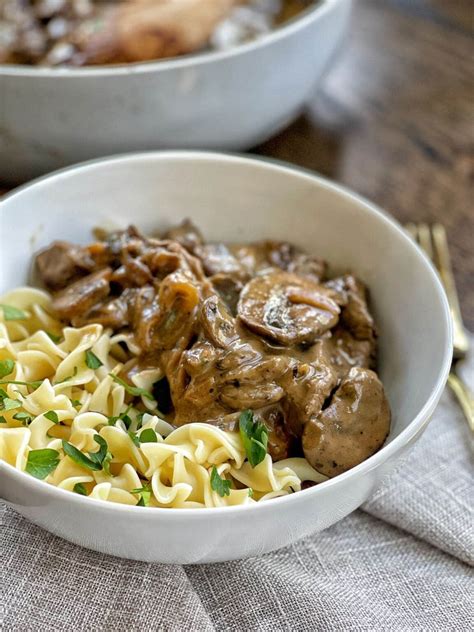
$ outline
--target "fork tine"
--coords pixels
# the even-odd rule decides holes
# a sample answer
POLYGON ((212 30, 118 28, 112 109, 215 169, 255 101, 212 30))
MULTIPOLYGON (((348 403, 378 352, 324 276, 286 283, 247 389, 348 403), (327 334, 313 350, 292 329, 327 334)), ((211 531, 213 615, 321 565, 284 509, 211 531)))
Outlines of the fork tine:
POLYGON ((436 257, 435 262, 445 288, 453 321, 454 353, 456 357, 461 357, 465 355, 469 346, 469 342, 463 324, 461 313, 450 257, 445 227, 438 223, 433 225, 432 230, 432 238, 436 257))
POLYGON ((405 225, 405 229, 413 239, 416 243, 418 241, 417 228, 416 224, 410 222, 405 225))
POLYGON ((425 252, 432 261, 434 260, 433 246, 432 243, 430 227, 424 223, 420 223, 418 226, 418 240, 420 245, 425 252))

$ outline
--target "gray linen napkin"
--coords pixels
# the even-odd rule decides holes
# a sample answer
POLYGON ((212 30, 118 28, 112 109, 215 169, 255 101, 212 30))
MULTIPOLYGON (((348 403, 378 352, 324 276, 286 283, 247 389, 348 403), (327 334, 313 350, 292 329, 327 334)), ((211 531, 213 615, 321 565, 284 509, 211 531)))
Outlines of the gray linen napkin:
MULTIPOLYGON (((374 495, 362 508, 368 513, 406 531, 467 563, 474 564, 474 502, 473 451, 472 434, 453 395, 447 390, 442 398, 431 423, 407 460, 374 495)), ((462 364, 462 374, 468 384, 474 389, 474 353, 462 364)))
POLYGON ((469 434, 457 404, 446 391, 430 425, 404 464, 363 508, 327 530, 274 553, 262 557, 225 564, 183 567, 158 565, 122 560, 76 547, 32 525, 5 505, 0 509, 2 529, 0 583, 1 598, 0 629, 8 631, 87 630, 126 631, 241 630, 471 630, 474 610, 472 561, 474 546, 470 471, 469 434))

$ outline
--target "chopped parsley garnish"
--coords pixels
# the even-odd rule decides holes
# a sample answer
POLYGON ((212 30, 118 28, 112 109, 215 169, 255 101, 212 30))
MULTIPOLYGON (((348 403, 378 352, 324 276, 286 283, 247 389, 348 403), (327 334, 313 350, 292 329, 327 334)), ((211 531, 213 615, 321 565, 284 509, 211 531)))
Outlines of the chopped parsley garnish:
POLYGON ((252 498, 253 498, 254 494, 253 490, 252 488, 248 488, 248 496, 252 498))
POLYGON ((56 344, 60 342, 61 338, 61 336, 57 335, 52 332, 46 331, 47 336, 52 340, 52 342, 56 344))
POLYGON ((70 443, 64 440, 62 442, 62 446, 65 453, 68 456, 79 465, 86 468, 94 471, 98 471, 104 469, 107 473, 110 460, 107 442, 99 435, 94 435, 94 440, 99 446, 99 450, 96 452, 89 452, 87 456, 70 443))
POLYGON ((150 483, 146 483, 143 487, 131 490, 131 494, 140 494, 140 498, 136 506, 147 506, 150 501, 152 491, 150 483))
POLYGON ((124 388, 126 392, 133 396, 138 397, 142 396, 154 402, 155 400, 152 394, 148 390, 144 389, 130 385, 120 378, 114 374, 110 373, 109 375, 112 377, 113 381, 120 385, 124 388))
POLYGON ((102 468, 105 473, 110 476, 111 475, 110 468, 110 464, 113 457, 113 456, 108 450, 102 462, 102 468))
POLYGON ((151 428, 148 428, 144 430, 140 433, 139 440, 142 443, 154 443, 158 441, 157 435, 155 431, 151 428))
POLYGON ((8 397, 2 397, 0 403, 0 409, 7 411, 10 410, 21 407, 22 406, 22 402, 18 400, 14 399, 12 399, 7 396, 8 397))
POLYGON ((76 483, 73 488, 73 491, 78 494, 82 495, 87 496, 87 491, 83 483, 76 483))
POLYGON ((20 320, 25 320, 29 317, 25 312, 15 307, 5 304, 0 304, 3 311, 5 321, 20 320))
POLYGON ((82 405, 81 401, 80 400, 72 399, 70 400, 73 407, 81 407, 82 405))
POLYGON ((254 467, 264 460, 267 453, 268 437, 268 433, 267 429, 263 424, 253 421, 253 412, 249 410, 241 412, 239 419, 239 426, 240 436, 250 465, 254 467))
POLYGON ((2 380, 1 379, 0 384, 9 384, 25 386, 33 388, 35 390, 40 387, 43 382, 43 380, 33 381, 29 382, 12 380, 2 380))
POLYGON ((26 425, 32 421, 32 416, 27 413, 23 412, 19 412, 13 415, 13 419, 17 420, 22 422, 23 425, 26 425))
POLYGON ((57 414, 55 411, 51 410, 45 413, 44 412, 44 417, 49 420, 53 422, 54 424, 58 424, 59 423, 59 419, 57 414))
POLYGON ((118 420, 121 420, 124 424, 128 431, 132 423, 132 419, 129 417, 128 413, 131 407, 130 405, 123 413, 121 413, 117 416, 112 416, 108 418, 108 425, 116 426, 115 425, 118 420))
POLYGON ((58 450, 46 449, 31 450, 28 455, 25 471, 33 476, 41 480, 45 479, 58 465, 60 460, 58 450))
POLYGON ((146 413, 144 412, 139 412, 136 418, 136 422, 137 430, 139 430, 142 426, 143 422, 143 418, 146 413))
POLYGON ((136 447, 140 447, 140 442, 138 437, 136 433, 132 431, 128 431, 128 435, 136 447))
POLYGON ((211 482, 211 488, 215 491, 222 497, 230 495, 230 488, 231 484, 230 481, 220 476, 215 465, 214 465, 212 469, 210 480, 211 482))
POLYGON ((13 371, 15 366, 15 362, 11 359, 7 359, 0 361, 0 378, 2 378, 6 376, 11 374, 13 371))
POLYGON ((95 370, 99 368, 103 365, 102 361, 91 351, 93 350, 88 350, 85 352, 86 364, 90 369, 95 370))

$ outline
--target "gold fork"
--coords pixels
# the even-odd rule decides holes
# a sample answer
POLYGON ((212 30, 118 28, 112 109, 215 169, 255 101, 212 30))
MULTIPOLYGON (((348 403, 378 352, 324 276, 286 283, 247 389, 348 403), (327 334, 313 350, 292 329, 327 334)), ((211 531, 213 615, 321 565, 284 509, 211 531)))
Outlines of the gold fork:
POLYGON ((472 393, 458 373, 457 368, 459 362, 465 358, 469 349, 470 343, 463 324, 456 287, 452 270, 445 227, 438 223, 431 226, 425 223, 416 224, 410 223, 406 225, 406 229, 413 238, 425 252, 434 264, 439 274, 445 289, 449 304, 453 323, 453 359, 448 379, 448 383, 457 398, 472 431, 474 431, 474 398, 472 393))

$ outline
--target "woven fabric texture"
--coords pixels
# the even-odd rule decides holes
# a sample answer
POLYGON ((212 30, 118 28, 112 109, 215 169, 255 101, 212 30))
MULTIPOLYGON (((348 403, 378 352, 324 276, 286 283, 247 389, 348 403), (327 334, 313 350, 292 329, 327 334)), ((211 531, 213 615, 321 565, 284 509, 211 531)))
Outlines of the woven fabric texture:
MULTIPOLYGON (((329 529, 267 556, 224 564, 181 567, 127 561, 83 549, 57 538, 28 522, 3 504, 1 509, 0 629, 7 631, 68 630, 106 631, 257 630, 457 630, 471 630, 474 617, 474 540, 472 460, 469 432, 458 407, 446 391, 430 425, 403 465, 363 508, 329 529)), ((472 378, 472 363, 466 376, 472 378)))

